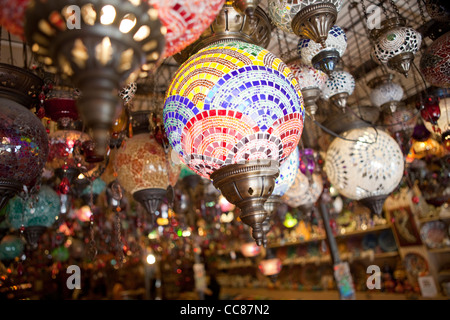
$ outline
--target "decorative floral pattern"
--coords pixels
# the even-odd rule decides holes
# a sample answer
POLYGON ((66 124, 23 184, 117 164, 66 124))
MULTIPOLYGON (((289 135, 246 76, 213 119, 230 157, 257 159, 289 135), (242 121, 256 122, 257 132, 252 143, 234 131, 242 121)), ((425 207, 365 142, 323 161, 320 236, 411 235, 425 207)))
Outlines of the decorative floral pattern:
POLYGON ((404 163, 403 159, 403 155, 399 146, 394 139, 385 132, 381 130, 369 127, 365 128, 355 129, 342 133, 343 137, 352 141, 336 138, 329 147, 326 155, 325 168, 329 181, 338 191, 341 195, 354 200, 360 200, 364 198, 381 195, 388 195, 396 188, 403 176, 404 163))
POLYGON ((322 91, 325 86, 328 76, 323 72, 308 65, 299 63, 297 62, 299 61, 289 62, 288 66, 291 70, 298 81, 300 86, 301 90, 316 88, 322 91))
POLYGON ((180 171, 180 166, 171 162, 170 157, 170 153, 166 156, 164 149, 153 137, 146 133, 142 133, 134 136, 126 140, 124 146, 117 151, 114 164, 118 180, 122 187, 131 194, 141 190, 154 188, 165 189, 170 185, 175 185, 177 181, 180 171))
POLYGON ((300 207, 298 206, 312 204, 316 202, 320 196, 323 190, 323 182, 321 176, 318 174, 313 174, 311 180, 299 170, 296 176, 294 184, 291 187, 284 195, 282 199, 287 205, 293 208, 300 207))
POLYGON ((285 32, 294 33, 292 29, 291 24, 292 20, 299 11, 308 6, 315 4, 324 2, 334 4, 338 13, 342 7, 343 0, 307 0, 303 1, 281 0, 269 0, 268 4, 269 12, 270 17, 273 23, 280 29, 285 32))
POLYGON ((214 44, 200 51, 184 63, 177 72, 167 92, 163 114, 165 129, 172 147, 178 152, 182 161, 199 174, 207 178, 214 171, 224 166, 254 159, 269 159, 278 160, 281 165, 297 146, 303 129, 304 107, 299 85, 292 72, 282 61, 266 50, 258 46, 238 41, 214 44))
POLYGON ((347 46, 347 38, 345 33, 339 26, 335 25, 329 31, 327 39, 325 43, 326 47, 323 49, 322 45, 308 38, 301 38, 297 46, 297 50, 299 55, 304 63, 312 67, 312 60, 315 56, 321 52, 326 50, 330 50, 334 49, 338 51, 340 57, 342 57, 346 50, 347 46))
POLYGON ((299 169, 299 156, 300 158, 299 148, 297 147, 280 167, 279 177, 275 181, 275 187, 272 193, 273 196, 280 196, 284 195, 287 190, 291 187, 295 180, 297 173, 299 169))
POLYGON ((325 100, 329 100, 329 98, 337 94, 346 92, 350 95, 352 94, 355 88, 355 81, 353 76, 349 73, 345 71, 333 71, 326 82, 325 87, 322 92, 322 96, 325 100))
POLYGON ((450 32, 447 32, 432 43, 423 54, 420 63, 421 72, 426 80, 426 81, 435 86, 445 88, 450 87, 450 32))

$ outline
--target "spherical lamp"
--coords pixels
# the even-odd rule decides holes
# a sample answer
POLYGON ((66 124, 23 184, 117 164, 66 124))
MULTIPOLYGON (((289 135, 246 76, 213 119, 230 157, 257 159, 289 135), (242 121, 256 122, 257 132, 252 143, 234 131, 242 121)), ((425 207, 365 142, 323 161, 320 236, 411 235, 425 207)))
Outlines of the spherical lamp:
POLYGON ((317 112, 318 108, 316 102, 325 86, 325 84, 328 78, 326 74, 319 70, 305 64, 300 63, 299 60, 294 60, 287 64, 299 82, 303 98, 306 111, 314 118, 317 112))
POLYGON ((330 30, 324 47, 320 44, 308 38, 301 38, 297 46, 298 53, 304 63, 328 74, 335 70, 336 66, 345 52, 347 47, 347 38, 345 33, 339 26, 335 25, 330 30))
POLYGON ((328 36, 329 31, 336 21, 337 15, 342 7, 343 0, 321 0, 301 1, 279 0, 269 0, 269 12, 273 23, 279 28, 285 32, 291 33, 308 38, 318 43, 325 47, 325 42, 328 36))
POLYGON ((24 229, 27 241, 32 247, 36 248, 39 238, 45 230, 55 222, 60 212, 60 199, 57 193, 50 187, 46 185, 42 185, 38 194, 37 195, 37 200, 32 198, 26 201, 23 200, 17 196, 8 203, 7 208, 7 219, 12 228, 17 229, 24 229))
POLYGON ((411 64, 414 59, 414 56, 420 48, 422 39, 422 37, 420 33, 412 28, 406 26, 406 20, 399 18, 392 18, 386 20, 381 23, 381 29, 373 28, 371 34, 375 43, 372 51, 372 55, 377 63, 385 64, 391 69, 403 74, 406 78, 407 77, 411 64))
POLYGON ((426 81, 437 87, 446 88, 450 87, 450 32, 447 32, 432 43, 423 54, 420 61, 420 70, 426 81))
POLYGON ((266 50, 258 46, 238 41, 228 41, 208 46, 189 58, 178 70, 167 92, 163 115, 165 128, 171 145, 184 163, 204 177, 212 179, 214 184, 230 202, 241 208, 241 221, 253 227, 253 237, 261 244, 263 235, 261 224, 267 216, 263 205, 273 190, 279 167, 295 149, 299 141, 303 127, 304 109, 299 84, 290 70, 282 61, 266 50))
POLYGON ((347 140, 336 138, 330 145, 327 152, 325 162, 325 168, 329 181, 338 191, 342 195, 353 200, 358 200, 370 208, 372 212, 380 215, 385 200, 393 190, 397 187, 403 176, 404 164, 403 155, 399 146, 391 136, 382 130, 369 127, 346 131, 341 135, 347 140))
POLYGON ((383 74, 385 75, 378 76, 369 81, 368 86, 373 89, 370 94, 370 99, 373 105, 383 110, 389 108, 391 112, 395 112, 397 108, 401 103, 403 97, 404 91, 402 87, 398 84, 392 81, 394 76, 391 74, 383 74))
POLYGON ((321 194, 323 190, 323 182, 321 176, 318 174, 312 174, 309 178, 299 170, 296 176, 294 183, 288 191, 282 196, 282 201, 292 208, 296 208, 302 206, 311 206, 317 201, 321 194))
POLYGON ((48 153, 48 140, 47 133, 44 127, 37 117, 30 111, 21 105, 11 100, 0 97, 0 209, 7 203, 9 199, 22 190, 24 185, 29 189, 32 188, 41 174, 47 159, 48 153))
POLYGON ((7 235, 1 240, 0 245, 0 260, 3 261, 11 261, 20 256, 23 252, 24 248, 24 244, 21 238, 13 235, 7 235))
POLYGON ((340 108, 344 111, 347 105, 347 101, 348 97, 352 94, 355 88, 355 80, 353 76, 349 73, 345 71, 333 71, 326 82, 325 87, 322 92, 322 98, 327 101, 331 101, 335 105, 340 108))

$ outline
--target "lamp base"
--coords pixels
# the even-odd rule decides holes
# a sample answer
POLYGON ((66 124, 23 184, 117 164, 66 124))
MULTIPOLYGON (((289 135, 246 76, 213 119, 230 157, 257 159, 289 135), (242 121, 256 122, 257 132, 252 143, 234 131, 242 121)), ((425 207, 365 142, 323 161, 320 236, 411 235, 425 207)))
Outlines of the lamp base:
POLYGON ((391 69, 392 69, 402 74, 406 77, 408 77, 408 75, 410 68, 411 64, 414 60, 414 54, 410 52, 405 52, 397 55, 388 60, 387 66, 391 69))
POLYGON ((310 114, 312 119, 315 120, 315 116, 317 112, 318 108, 317 104, 316 103, 317 100, 320 96, 320 89, 316 88, 308 88, 302 90, 302 94, 306 111, 310 114))
POLYGON ((370 209, 372 214, 376 214, 379 216, 381 216, 384 203, 388 196, 389 195, 378 195, 380 196, 375 196, 366 198, 359 200, 363 205, 370 209))
POLYGON ((241 209, 240 219, 246 224, 252 227, 252 235, 254 239, 259 246, 265 243, 265 233, 263 230, 263 223, 267 216, 266 210, 264 208, 264 204, 273 191, 275 185, 275 181, 279 174, 279 162, 274 160, 260 160, 252 160, 242 164, 234 164, 226 166, 216 171, 210 176, 213 181, 213 185, 220 190, 227 200, 241 209))
POLYGON ((311 62, 314 68, 315 68, 324 72, 328 75, 330 75, 335 69, 340 60, 340 56, 338 51, 335 49, 331 49, 329 50, 324 50, 322 51, 312 58, 311 62))
POLYGON ((24 232, 27 242, 32 248, 33 249, 37 249, 38 245, 39 239, 43 233, 47 230, 47 228, 43 226, 30 226, 25 228, 24 232))
POLYGON ((346 92, 341 92, 330 97, 331 102, 336 106, 342 110, 344 113, 347 105, 347 100, 349 96, 350 95, 346 92))
POLYGON ((165 189, 153 188, 145 189, 138 191, 133 194, 133 198, 137 201, 143 205, 147 212, 151 215, 152 223, 154 223, 154 219, 155 213, 159 208, 163 199, 166 197, 167 192, 165 189))
POLYGON ((291 25, 295 34, 300 37, 304 36, 316 42, 321 44, 324 49, 326 46, 326 41, 331 27, 335 24, 337 16, 337 9, 332 3, 319 3, 307 6, 298 12, 293 19, 291 25))
POLYGON ((9 200, 22 190, 22 184, 18 183, 14 181, 11 181, 0 179, 0 210, 7 204, 9 200))

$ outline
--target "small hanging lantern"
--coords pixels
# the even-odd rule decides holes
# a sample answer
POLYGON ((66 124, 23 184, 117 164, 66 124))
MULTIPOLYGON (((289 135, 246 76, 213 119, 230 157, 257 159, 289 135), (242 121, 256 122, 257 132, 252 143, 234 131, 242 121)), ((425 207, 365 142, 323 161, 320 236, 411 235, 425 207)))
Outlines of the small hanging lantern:
POLYGON ((373 105, 383 110, 389 108, 391 112, 395 112, 397 108, 401 103, 401 100, 403 97, 404 92, 402 87, 398 84, 392 81, 393 79, 393 74, 384 74, 371 79, 367 84, 372 90, 370 94, 370 99, 373 105))
POLYGON ((347 105, 347 101, 348 97, 352 94, 355 88, 355 80, 353 76, 349 73, 345 71, 333 71, 326 82, 325 87, 322 92, 322 98, 327 101, 331 101, 334 105, 340 108, 344 111, 347 105))

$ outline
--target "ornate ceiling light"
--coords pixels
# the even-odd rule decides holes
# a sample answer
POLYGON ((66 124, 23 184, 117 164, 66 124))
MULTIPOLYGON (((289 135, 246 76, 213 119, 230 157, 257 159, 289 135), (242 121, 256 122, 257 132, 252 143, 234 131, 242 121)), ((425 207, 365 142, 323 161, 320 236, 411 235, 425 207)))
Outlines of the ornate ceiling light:
POLYGON ((313 0, 303 1, 281 0, 269 0, 269 10, 270 16, 274 24, 283 31, 296 34, 300 37, 306 37, 326 47, 325 42, 328 36, 329 31, 336 21, 338 13, 342 7, 343 0, 313 0))
POLYGON ((348 97, 352 94, 355 88, 355 80, 353 76, 349 73, 345 71, 333 71, 326 82, 325 87, 322 92, 322 98, 327 101, 331 101, 334 105, 340 108, 344 111, 347 105, 347 101, 348 97))
POLYGON ((389 68, 402 74, 407 78, 410 66, 414 59, 414 56, 420 48, 422 39, 421 34, 415 30, 409 27, 406 27, 406 21, 402 18, 396 17, 382 21, 380 29, 375 28, 371 30, 371 37, 374 39, 375 45, 372 50, 372 55, 378 63, 386 64, 389 68))
POLYGON ((346 140, 340 138, 336 138, 329 147, 326 155, 325 164, 325 168, 329 181, 338 191, 342 195, 350 199, 358 200, 371 209, 372 213, 381 214, 384 201, 397 186, 403 177, 404 162, 402 153, 399 146, 394 139, 385 132, 379 129, 375 129, 371 127, 353 129, 341 134, 346 140))
POLYGON ((297 48, 298 53, 304 63, 328 74, 335 70, 336 66, 345 52, 347 47, 347 38, 345 33, 339 26, 335 25, 330 30, 327 38, 325 42, 325 47, 307 38, 300 38, 297 48))
POLYGON ((212 179, 214 184, 229 201, 241 209, 241 220, 253 228, 253 237, 260 246, 265 235, 262 229, 262 223, 267 215, 263 205, 274 189, 280 166, 295 149, 299 141, 303 127, 304 109, 299 84, 290 70, 282 61, 266 50, 258 46, 240 41, 229 41, 211 45, 192 56, 178 70, 167 92, 163 115, 165 128, 172 146, 184 163, 204 177, 212 179))
POLYGON ((374 78, 370 80, 367 84, 372 90, 370 94, 370 99, 373 105, 383 110, 389 108, 391 112, 395 112, 398 106, 402 103, 401 101, 403 97, 404 91, 402 87, 398 84, 392 81, 394 76, 391 74, 384 74, 374 78))
POLYGON ((427 82, 437 87, 446 88, 450 87, 450 32, 447 32, 432 43, 423 54, 420 61, 420 70, 427 82))
POLYGON ((186 61, 191 55, 211 44, 225 40, 229 41, 234 40, 238 40, 257 45, 266 49, 270 41, 272 28, 270 20, 266 13, 258 6, 256 6, 251 17, 241 11, 238 7, 239 0, 235 1, 226 1, 216 18, 211 24, 201 35, 198 40, 174 56, 177 62, 182 63, 186 61))
POLYGON ((56 66, 61 73, 71 79, 74 86, 80 89, 81 95, 78 101, 78 108, 85 125, 91 130, 98 154, 105 155, 109 141, 109 133, 115 119, 120 114, 121 106, 117 91, 122 83, 135 71, 153 69, 161 60, 166 30, 158 17, 158 11, 146 2, 122 0, 61 1, 51 0, 34 0, 28 5, 26 13, 25 31, 27 40, 41 62, 48 66, 56 66), (72 16, 77 7, 81 16, 77 19, 72 16))
POLYGON ((288 66, 291 70, 297 79, 300 85, 302 94, 304 101, 306 111, 310 114, 314 120, 318 109, 316 102, 324 88, 327 80, 328 79, 327 75, 323 72, 307 65, 299 63, 299 60, 295 60, 287 63, 288 66))

